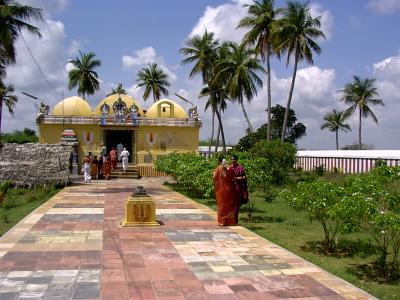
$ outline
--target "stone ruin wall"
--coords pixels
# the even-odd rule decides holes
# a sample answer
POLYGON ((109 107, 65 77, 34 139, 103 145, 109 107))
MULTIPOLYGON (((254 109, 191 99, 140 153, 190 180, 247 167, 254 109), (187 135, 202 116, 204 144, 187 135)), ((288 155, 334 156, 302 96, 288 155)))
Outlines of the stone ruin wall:
POLYGON ((4 144, 0 151, 0 181, 9 180, 16 186, 21 187, 32 187, 50 184, 64 185, 69 182, 70 170, 70 158, 72 147, 55 144, 45 144, 30 143, 26 144, 4 144))

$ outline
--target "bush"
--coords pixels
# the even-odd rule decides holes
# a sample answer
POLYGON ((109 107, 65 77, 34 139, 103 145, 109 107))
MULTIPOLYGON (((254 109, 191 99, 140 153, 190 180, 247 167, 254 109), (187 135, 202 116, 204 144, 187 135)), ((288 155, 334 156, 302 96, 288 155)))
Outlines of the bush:
POLYGON ((187 188, 197 196, 201 197, 212 198, 214 192, 212 174, 217 164, 215 159, 208 161, 194 153, 175 153, 177 152, 162 156, 155 161, 155 170, 161 171, 169 175, 181 185, 187 188))
POLYGON ((293 169, 295 161, 296 150, 295 146, 289 143, 283 143, 276 141, 261 141, 257 143, 250 149, 249 153, 250 159, 260 158, 264 159, 263 164, 264 165, 260 165, 260 169, 267 173, 270 183, 279 185, 287 181, 289 174, 293 169))

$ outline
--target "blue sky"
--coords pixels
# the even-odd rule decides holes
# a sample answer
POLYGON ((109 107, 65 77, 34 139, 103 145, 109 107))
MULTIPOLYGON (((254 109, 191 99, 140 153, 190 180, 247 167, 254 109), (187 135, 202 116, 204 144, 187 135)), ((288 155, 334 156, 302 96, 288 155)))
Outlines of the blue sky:
MULTIPOLYGON (((46 75, 49 85, 40 73, 21 39, 17 43, 17 64, 8 70, 7 83, 14 84, 19 100, 15 110, 15 119, 3 111, 2 129, 7 132, 26 127, 35 128, 35 102, 19 93, 24 91, 46 100, 51 108, 64 97, 75 95, 76 91, 67 89, 68 60, 77 56, 79 50, 86 52, 93 51, 102 62, 102 66, 97 69, 101 82, 101 89, 87 99, 93 109, 112 88, 121 83, 138 102, 145 108, 151 105, 151 100, 144 102, 142 98, 143 91, 136 87, 136 73, 150 62, 157 62, 170 76, 171 85, 169 98, 181 104, 185 109, 190 108, 174 96, 175 91, 181 93, 198 106, 203 125, 200 134, 202 140, 210 137, 210 112, 204 112, 204 100, 197 97, 201 86, 201 78, 188 79, 191 66, 181 64, 182 59, 179 50, 187 39, 196 34, 201 34, 206 29, 215 33, 220 40, 240 40, 244 30, 236 30, 237 23, 246 13, 243 4, 252 2, 244 0, 219 1, 197 0, 167 0, 140 1, 114 0, 111 6, 109 1, 47 0, 22 0, 19 2, 43 9, 45 21, 37 24, 43 35, 42 40, 25 32, 24 37, 40 67, 46 75)), ((400 110, 400 37, 398 33, 400 26, 400 0, 359 0, 345 1, 322 0, 310 2, 312 16, 321 16, 323 31, 328 39, 319 41, 322 51, 320 56, 314 55, 314 66, 300 64, 292 105, 296 112, 299 121, 307 126, 307 136, 298 142, 300 149, 331 149, 335 147, 334 134, 320 129, 323 116, 334 108, 342 110, 346 107, 341 103, 339 90, 356 75, 375 78, 379 93, 386 107, 373 107, 378 118, 379 126, 369 120, 363 120, 363 142, 372 145, 377 149, 400 149, 400 128, 397 115, 400 110)), ((284 62, 273 59, 272 82, 273 105, 286 103, 292 69, 292 65, 286 66, 284 62)), ((233 144, 244 134, 245 128, 243 115, 238 104, 231 104, 223 117, 227 140, 233 144)), ((266 122, 266 84, 250 104, 245 104, 253 126, 257 127, 266 122)), ((340 134, 340 145, 351 144, 357 140, 357 121, 355 117, 348 121, 354 131, 340 134)), ((285 6, 285 1, 276 1, 276 7, 285 6)))

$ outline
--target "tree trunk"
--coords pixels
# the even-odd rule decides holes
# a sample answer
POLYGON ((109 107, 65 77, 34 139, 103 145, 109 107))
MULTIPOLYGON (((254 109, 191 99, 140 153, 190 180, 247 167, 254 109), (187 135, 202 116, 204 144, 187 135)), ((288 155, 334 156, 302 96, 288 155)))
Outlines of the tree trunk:
MULTIPOLYGON (((215 147, 215 152, 218 152, 219 141, 220 137, 221 125, 220 123, 218 124, 217 135, 215 147)), ((219 113, 221 116, 221 107, 219 107, 219 113)))
POLYGON ((288 119, 288 118, 292 96, 294 88, 297 70, 298 62, 298 52, 299 50, 298 49, 296 50, 294 68, 293 72, 291 85, 287 102, 286 108, 283 125, 282 130, 281 138, 281 142, 282 144, 285 140, 285 135, 288 119))
POLYGON ((361 108, 359 108, 359 150, 361 150, 362 141, 361 140, 361 130, 362 114, 361 108))
POLYGON ((242 110, 244 114, 244 116, 248 124, 248 125, 250 132, 254 132, 253 128, 250 122, 246 111, 244 107, 243 101, 240 101, 240 103, 242 110))
POLYGON ((214 136, 214 127, 215 115, 215 111, 213 111, 212 116, 212 128, 210 141, 209 145, 208 154, 208 158, 210 158, 211 154, 211 149, 214 136))
POLYGON ((270 47, 268 44, 267 49, 267 84, 268 100, 268 104, 267 113, 268 117, 267 134, 267 141, 270 141, 271 139, 271 107, 272 103, 271 90, 271 82, 270 63, 270 47))
POLYGON ((339 150, 338 137, 338 130, 336 130, 336 149, 339 150))
POLYGON ((0 150, 2 146, 1 136, 2 132, 1 131, 2 115, 3 100, 4 99, 0 98, 0 150))
POLYGON ((217 109, 216 112, 219 123, 221 134, 222 141, 223 147, 223 155, 226 155, 226 146, 224 134, 222 120, 220 113, 219 113, 217 109))

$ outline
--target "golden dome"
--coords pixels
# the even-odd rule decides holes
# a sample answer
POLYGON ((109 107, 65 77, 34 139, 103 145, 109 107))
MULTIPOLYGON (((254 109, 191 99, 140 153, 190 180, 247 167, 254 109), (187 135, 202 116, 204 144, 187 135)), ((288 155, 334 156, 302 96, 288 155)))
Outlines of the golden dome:
POLYGON ((143 111, 139 104, 131 97, 129 95, 119 94, 113 94, 101 100, 95 109, 94 112, 95 115, 102 115, 101 110, 101 106, 105 103, 109 106, 110 110, 109 109, 109 114, 110 116, 113 112, 113 104, 118 100, 119 96, 123 102, 125 102, 127 108, 129 109, 132 105, 136 105, 138 109, 140 114, 143 116, 143 111))
POLYGON ((153 118, 188 118, 188 117, 184 109, 178 104, 168 99, 161 99, 155 103, 147 110, 146 117, 153 118))
POLYGON ((77 96, 72 96, 61 101, 54 107, 51 113, 51 115, 66 116, 91 116, 92 112, 90 106, 86 101, 81 98, 77 96))

